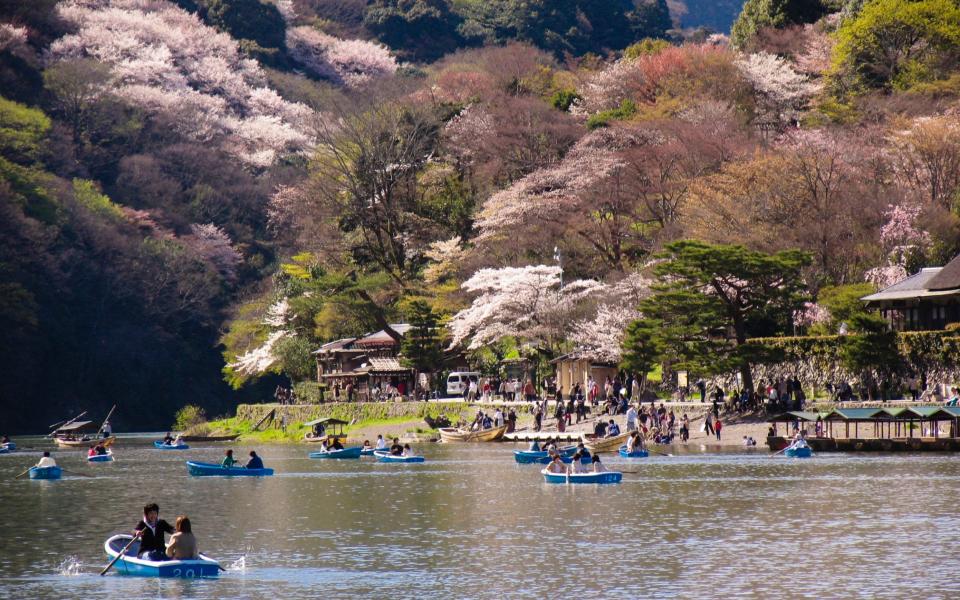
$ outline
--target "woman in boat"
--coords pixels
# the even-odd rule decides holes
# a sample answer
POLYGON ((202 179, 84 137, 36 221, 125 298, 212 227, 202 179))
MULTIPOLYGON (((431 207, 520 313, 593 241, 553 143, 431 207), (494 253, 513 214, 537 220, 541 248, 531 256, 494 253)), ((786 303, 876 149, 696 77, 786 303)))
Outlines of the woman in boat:
POLYGON ((159 506, 155 503, 144 505, 143 516, 134 529, 133 534, 140 537, 140 547, 138 557, 145 560, 158 561, 165 560, 166 555, 165 551, 164 534, 173 534, 176 530, 167 522, 159 518, 159 506))
POLYGON ((88 457, 92 457, 97 455, 98 453, 97 449, 97 445, 91 445, 88 451, 88 457))
POLYGON ((630 434, 626 442, 626 450, 628 454, 633 453, 636 447, 639 436, 635 430, 630 433, 630 434))
POLYGON ((249 455, 250 459, 245 466, 245 468, 250 469, 264 469, 264 464, 261 458, 257 455, 255 451, 250 451, 249 455))
POLYGON ((189 560, 198 558, 198 552, 196 538, 192 533, 190 519, 186 516, 182 515, 177 517, 175 524, 175 532, 172 536, 169 543, 166 547, 166 556, 175 560, 189 560))
POLYGON ((570 464, 570 470, 571 474, 579 474, 587 472, 587 467, 582 463, 583 457, 580 452, 576 452, 574 455, 570 464))
POLYGON ((224 458, 221 462, 221 466, 226 468, 230 468, 236 465, 238 462, 233 456, 233 449, 227 450, 224 458))
POLYGON ((367 451, 368 451, 374 448, 373 447, 370 442, 369 440, 364 440, 362 448, 362 450, 367 451))
POLYGON ((567 469, 559 455, 553 455, 552 461, 548 464, 547 470, 552 473, 561 474, 567 474, 567 469))
POLYGON ((402 456, 405 457, 410 457, 415 456, 415 454, 410 445, 411 444, 405 444, 403 449, 402 456))
POLYGON ((593 457, 593 472, 598 473, 606 472, 607 470, 601 461, 599 455, 595 454, 593 457))

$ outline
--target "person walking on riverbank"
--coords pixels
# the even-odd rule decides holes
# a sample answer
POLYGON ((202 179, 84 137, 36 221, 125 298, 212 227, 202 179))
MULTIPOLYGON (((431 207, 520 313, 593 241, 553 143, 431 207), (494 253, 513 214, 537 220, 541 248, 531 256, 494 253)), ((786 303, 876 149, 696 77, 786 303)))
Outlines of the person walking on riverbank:
POLYGON ((632 403, 626 411, 626 428, 627 432, 633 432, 637 431, 637 424, 638 414, 635 407, 632 403))
POLYGON ((715 423, 714 425, 715 433, 717 441, 721 441, 721 431, 723 426, 722 421, 718 418, 715 423))
POLYGON ((708 412, 704 418, 703 430, 709 437, 715 434, 713 426, 713 417, 712 413, 708 412))
POLYGON ((534 431, 539 432, 541 431, 542 423, 543 413, 539 405, 536 405, 534 412, 534 431))

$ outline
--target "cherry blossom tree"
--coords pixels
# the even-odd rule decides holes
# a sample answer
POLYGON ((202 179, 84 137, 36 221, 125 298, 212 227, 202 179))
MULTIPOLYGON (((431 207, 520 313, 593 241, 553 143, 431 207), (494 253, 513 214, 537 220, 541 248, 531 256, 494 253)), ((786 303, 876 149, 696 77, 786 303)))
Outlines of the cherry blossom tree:
POLYGON ((470 306, 454 315, 448 325, 451 335, 451 348, 469 340, 468 349, 476 349, 505 337, 512 336, 530 341, 547 351, 557 348, 564 339, 581 303, 604 288, 603 284, 592 280, 577 280, 561 286, 561 268, 554 266, 537 265, 533 266, 481 269, 461 285, 462 289, 476 296, 470 306))
POLYGON ((278 155, 304 151, 311 146, 313 112, 304 105, 286 102, 266 86, 264 73, 255 61, 243 57, 235 41, 229 36, 204 25, 197 17, 168 2, 139 0, 67 0, 57 5, 58 16, 74 31, 56 40, 45 55, 48 64, 84 58, 94 59, 110 66, 112 76, 111 89, 117 96, 151 113, 161 113, 177 116, 170 121, 179 125, 181 133, 202 141, 218 140, 231 152, 253 167, 268 167, 278 155))
POLYGON ((385 46, 362 40, 344 40, 328 35, 308 26, 302 26, 287 29, 286 39, 289 53, 292 58, 317 75, 350 87, 358 87, 380 78, 393 75, 398 67, 398 63, 385 46))
POLYGON ((761 118, 767 120, 771 119, 784 122, 796 120, 799 112, 810 97, 818 91, 819 87, 813 83, 804 75, 797 72, 781 57, 765 52, 753 53, 735 62, 740 70, 753 87, 761 112, 761 118))
POLYGON ((223 230, 211 223, 201 225, 195 224, 190 225, 191 235, 182 239, 187 246, 208 262, 213 265, 223 279, 231 283, 237 280, 237 268, 242 261, 242 256, 233 246, 230 238, 223 230))

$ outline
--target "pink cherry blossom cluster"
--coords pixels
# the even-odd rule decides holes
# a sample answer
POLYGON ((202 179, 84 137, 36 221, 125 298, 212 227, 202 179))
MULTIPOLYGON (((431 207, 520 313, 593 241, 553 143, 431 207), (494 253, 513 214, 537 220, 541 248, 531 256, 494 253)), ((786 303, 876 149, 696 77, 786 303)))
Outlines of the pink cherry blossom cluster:
POLYGON ((286 40, 290 56, 299 63, 316 75, 350 87, 362 86, 376 79, 393 75, 398 67, 398 63, 385 46, 359 39, 345 40, 323 33, 312 27, 306 26, 289 28, 286 33, 286 40))

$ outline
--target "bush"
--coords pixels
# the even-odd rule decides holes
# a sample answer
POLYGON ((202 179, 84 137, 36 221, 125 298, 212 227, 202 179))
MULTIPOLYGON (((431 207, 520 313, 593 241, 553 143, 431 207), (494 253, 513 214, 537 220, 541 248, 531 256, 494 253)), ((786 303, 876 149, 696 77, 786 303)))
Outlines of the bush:
POLYGON ((567 89, 562 89, 554 93, 550 99, 550 103, 553 107, 565 112, 567 112, 574 101, 580 98, 576 91, 567 89))
POLYGON ((195 405, 186 405, 177 411, 172 429, 176 431, 184 431, 207 422, 207 418, 204 409, 195 405))
POLYGON ((628 99, 623 100, 618 108, 599 112, 588 118, 587 127, 592 130, 602 127, 607 127, 610 121, 621 120, 625 120, 636 114, 638 109, 636 103, 628 99))

